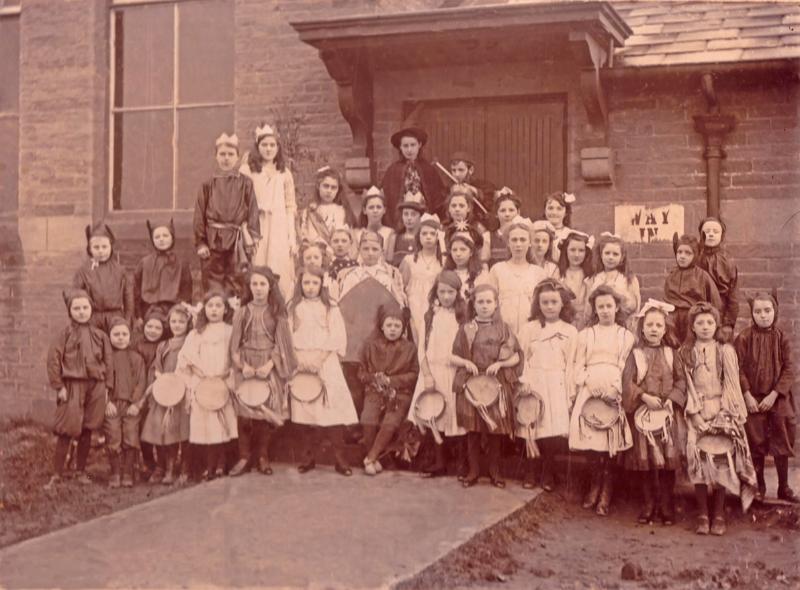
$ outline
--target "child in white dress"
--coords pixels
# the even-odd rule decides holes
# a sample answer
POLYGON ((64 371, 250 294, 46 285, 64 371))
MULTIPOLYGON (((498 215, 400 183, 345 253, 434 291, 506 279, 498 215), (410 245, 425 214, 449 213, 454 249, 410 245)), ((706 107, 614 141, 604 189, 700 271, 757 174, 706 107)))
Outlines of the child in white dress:
POLYGON ((543 268, 531 263, 530 253, 531 245, 531 223, 528 219, 518 218, 506 228, 506 239, 511 255, 510 260, 499 262, 494 265, 489 273, 490 283, 498 290, 500 313, 503 319, 511 328, 514 334, 518 334, 521 328, 528 320, 533 299, 534 288, 547 276, 543 268))
MULTIPOLYGON (((428 426, 418 422, 415 413, 415 404, 420 394, 425 391, 434 390, 442 394, 445 399, 445 409, 435 422, 437 430, 444 435, 444 444, 435 444, 434 463, 421 474, 425 477, 436 477, 447 473, 446 453, 449 447, 454 450, 459 459, 463 459, 466 430, 458 425, 456 413, 456 395, 453 389, 453 384, 456 368, 450 361, 452 347, 460 324, 466 321, 466 303, 460 293, 461 281, 453 270, 444 270, 436 278, 428 298, 428 309, 424 315, 423 327, 420 332, 419 345, 420 371, 409 413, 409 420, 422 427, 428 426)), ((458 475, 463 479, 463 472, 458 475)))
POLYGON ((572 411, 569 433, 569 445, 571 450, 586 451, 592 476, 590 488, 582 507, 589 509, 596 507, 597 515, 607 516, 612 495, 614 478, 612 460, 619 453, 631 447, 633 442, 632 433, 621 404, 622 374, 628 356, 634 344, 635 336, 623 327, 619 304, 619 295, 608 286, 600 286, 590 295, 588 304, 595 310, 588 326, 578 333, 574 367, 576 399, 572 411), (584 405, 594 398, 599 398, 616 413, 616 421, 599 426, 592 421, 593 415, 583 415, 584 405))
MULTIPOLYGON (((542 411, 530 435, 537 444, 541 459, 541 487, 546 491, 552 491, 554 486, 553 462, 556 454, 567 450, 567 438, 569 431, 571 393, 574 389, 573 376, 573 362, 578 330, 571 324, 573 313, 571 294, 565 287, 553 279, 545 279, 535 288, 530 320, 522 326, 518 339, 524 355, 524 367, 518 395, 534 393, 542 400, 542 411)), ((526 471, 523 487, 530 489, 534 483, 534 473, 530 462, 526 471)), ((518 425, 516 435, 526 440, 529 435, 529 428, 518 425)))
MULTIPOLYGON (((635 316, 641 305, 640 288, 638 278, 631 272, 624 241, 618 236, 607 232, 603 232, 594 251, 595 259, 594 264, 596 273, 590 278, 586 279, 586 294, 587 300, 594 290, 603 285, 611 287, 617 294, 620 300, 620 307, 629 330, 636 331, 636 320, 635 316)), ((587 325, 594 311, 589 304, 584 307, 584 320, 587 325)))
POLYGON ((204 295, 202 308, 197 315, 196 328, 189 333, 179 354, 176 370, 187 382, 189 414, 189 442, 199 447, 193 455, 198 458, 204 452, 206 460, 207 478, 212 479, 222 474, 221 463, 225 444, 238 437, 237 420, 232 400, 229 396, 223 407, 217 411, 205 409, 197 399, 197 388, 204 379, 220 378, 228 384, 231 367, 229 349, 232 327, 228 322, 231 310, 223 292, 213 290, 204 295))
POLYGON ((252 180, 259 212, 260 230, 262 238, 258 241, 250 263, 255 266, 267 266, 280 276, 280 288, 285 300, 292 292, 294 273, 293 259, 298 249, 296 233, 296 202, 294 178, 286 162, 276 129, 267 124, 263 124, 255 129, 255 150, 246 155, 239 171, 252 180))
POLYGON ((303 462, 297 467, 300 474, 313 470, 316 464, 316 452, 322 441, 327 439, 332 445, 335 458, 335 471, 346 476, 353 474, 343 454, 345 427, 359 422, 355 407, 340 365, 340 357, 346 353, 347 340, 344 322, 340 312, 323 285, 323 272, 317 268, 305 268, 300 274, 293 298, 289 305, 289 319, 292 330, 292 339, 298 361, 298 371, 317 374, 324 385, 323 394, 311 402, 290 398, 292 422, 302 426, 305 447, 302 452, 303 462))
POLYGON ((441 254, 438 238, 440 225, 438 217, 424 214, 415 238, 417 245, 417 251, 405 257, 399 267, 402 276, 411 316, 411 323, 412 331, 415 341, 419 342, 420 336, 424 331, 424 316, 428 306, 428 297, 437 276, 442 271, 441 254))

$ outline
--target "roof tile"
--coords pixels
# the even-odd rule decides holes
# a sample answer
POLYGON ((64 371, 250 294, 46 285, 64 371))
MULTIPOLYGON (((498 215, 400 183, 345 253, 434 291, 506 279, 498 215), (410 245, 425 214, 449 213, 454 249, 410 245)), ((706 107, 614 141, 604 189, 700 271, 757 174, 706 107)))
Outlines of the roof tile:
POLYGON ((734 62, 739 60, 744 50, 740 49, 732 49, 728 50, 724 50, 702 51, 686 53, 678 53, 667 55, 661 63, 664 65, 670 65, 700 63, 734 62))
POLYGON ((660 15, 667 14, 671 12, 671 8, 666 6, 648 5, 650 6, 645 5, 641 8, 635 8, 630 11, 629 16, 633 17, 637 16, 660 15))
POLYGON ((715 28, 717 29, 685 32, 677 34, 677 41, 707 40, 733 38, 739 34, 739 28, 715 28))
POLYGON ((800 24, 800 14, 791 14, 783 17, 782 21, 784 25, 795 24, 800 24))
POLYGON ((744 37, 764 37, 789 35, 800 32, 800 26, 784 25, 769 27, 745 28, 741 29, 740 35, 744 37))
POLYGON ((786 2, 784 3, 770 3, 770 5, 764 6, 758 6, 748 10, 748 16, 759 16, 782 15, 793 13, 800 13, 800 4, 786 2))
POLYGON ((786 45, 795 45, 800 44, 800 34, 796 34, 798 35, 794 35, 781 37, 780 42, 786 45))
POLYGON ((745 61, 777 59, 800 58, 800 46, 796 46, 785 47, 748 49, 744 49, 740 60, 745 61))
POLYGON ((765 27, 781 25, 783 20, 783 17, 779 15, 758 18, 754 17, 737 18, 735 17, 725 19, 723 24, 727 27, 740 27, 744 28, 757 27, 765 27))
POLYGON ((710 50, 725 49, 746 48, 777 47, 781 45, 781 41, 776 38, 759 38, 754 37, 750 38, 742 38, 710 40, 707 47, 710 50))
POLYGON ((635 29, 634 35, 625 40, 625 47, 644 45, 654 45, 667 43, 671 43, 677 40, 678 34, 676 33, 665 35, 658 35, 656 34, 652 35, 640 34, 639 29, 635 29))
POLYGON ((723 19, 693 19, 693 22, 675 23, 668 23, 663 25, 662 33, 681 33, 689 31, 708 30, 717 27, 722 27, 723 19))

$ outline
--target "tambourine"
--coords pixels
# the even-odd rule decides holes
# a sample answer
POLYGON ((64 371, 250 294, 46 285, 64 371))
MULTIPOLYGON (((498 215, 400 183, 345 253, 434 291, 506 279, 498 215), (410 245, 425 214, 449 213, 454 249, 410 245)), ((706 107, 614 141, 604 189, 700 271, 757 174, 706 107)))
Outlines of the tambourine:
POLYGON ((228 401, 229 397, 229 390, 223 379, 218 377, 205 378, 200 381, 195 390, 195 396, 198 403, 203 409, 210 411, 217 411, 223 408, 228 401))
POLYGON ((258 408, 265 404, 269 399, 272 393, 272 390, 269 383, 263 379, 251 378, 242 381, 236 390, 236 394, 239 400, 245 405, 252 408, 258 408))
POLYGON ((184 398, 186 386, 184 380, 178 375, 174 373, 163 373, 154 380, 152 387, 152 394, 155 401, 160 405, 167 408, 175 406, 184 398))
POLYGON ((526 450, 529 458, 534 458, 539 456, 539 450, 533 435, 533 429, 540 419, 543 409, 543 401, 539 395, 533 392, 527 392, 519 395, 515 402, 515 414, 517 423, 526 429, 526 450))
POLYGON ((654 410, 649 408, 645 405, 641 405, 634 414, 634 423, 638 431, 644 434, 662 432, 671 425, 672 413, 671 408, 665 407, 654 410))
POLYGON ((445 409, 446 403, 444 395, 437 391, 432 389, 424 391, 417 397, 414 408, 415 416, 419 422, 424 423, 431 430, 437 445, 443 442, 435 422, 443 413, 445 409))
POLYGON ((734 444, 733 440, 730 436, 716 432, 710 432, 697 438, 696 447, 708 455, 715 456, 724 456, 732 452, 734 448, 734 444))
POLYGON ((300 402, 307 403, 311 403, 318 399, 323 394, 324 388, 324 384, 317 374, 305 372, 298 372, 292 378, 289 383, 289 391, 292 398, 300 402))
POLYGON ((496 430, 497 425, 492 419, 488 412, 488 408, 499 400, 502 386, 497 378, 489 375, 476 375, 469 378, 465 383, 464 390, 467 400, 476 408, 483 419, 491 430, 496 430))
POLYGON ((607 403, 602 399, 598 397, 593 397, 586 400, 581 410, 581 417, 587 425, 596 430, 606 430, 611 428, 619 421, 620 415, 619 406, 616 404, 612 405, 607 403))

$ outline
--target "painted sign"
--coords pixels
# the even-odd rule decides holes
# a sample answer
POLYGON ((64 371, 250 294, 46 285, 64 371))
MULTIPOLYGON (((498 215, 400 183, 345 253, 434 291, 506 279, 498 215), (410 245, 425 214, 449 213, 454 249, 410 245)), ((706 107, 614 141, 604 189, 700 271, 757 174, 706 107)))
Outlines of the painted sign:
POLYGON ((627 242, 646 243, 671 240, 674 233, 684 234, 684 206, 676 204, 669 204, 664 206, 652 208, 635 205, 615 205, 615 233, 620 236, 627 242))

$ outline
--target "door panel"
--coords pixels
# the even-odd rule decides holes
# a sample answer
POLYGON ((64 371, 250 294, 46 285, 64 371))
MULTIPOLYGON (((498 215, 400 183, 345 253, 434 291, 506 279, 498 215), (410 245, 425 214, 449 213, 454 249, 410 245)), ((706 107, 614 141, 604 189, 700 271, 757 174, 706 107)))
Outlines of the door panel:
POLYGON ((523 200, 523 215, 536 219, 541 215, 544 197, 548 192, 565 189, 565 105, 562 99, 537 100, 530 99, 474 99, 456 102, 434 101, 425 103, 420 113, 419 124, 430 133, 429 145, 425 148, 428 157, 446 165, 453 151, 468 150, 476 160, 476 175, 499 186, 510 186, 523 200))

